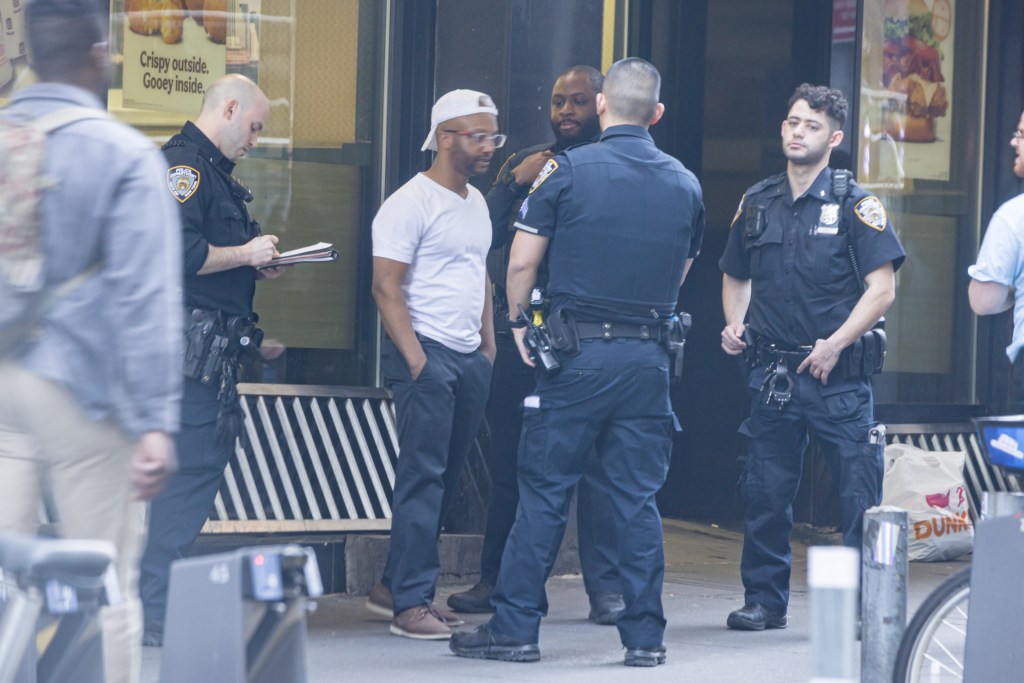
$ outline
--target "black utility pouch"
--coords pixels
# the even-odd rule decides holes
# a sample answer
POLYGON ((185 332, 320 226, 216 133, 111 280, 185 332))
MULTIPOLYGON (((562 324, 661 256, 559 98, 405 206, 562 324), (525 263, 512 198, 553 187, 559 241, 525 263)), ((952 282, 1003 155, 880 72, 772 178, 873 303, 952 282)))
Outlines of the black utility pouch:
POLYGON ((184 356, 184 375, 190 379, 201 380, 218 335, 222 338, 223 324, 220 312, 200 309, 194 309, 185 313, 184 356))
POLYGON ((565 310, 560 310, 548 317, 546 323, 551 335, 553 348, 565 357, 572 357, 578 355, 581 349, 576 326, 574 321, 565 310))

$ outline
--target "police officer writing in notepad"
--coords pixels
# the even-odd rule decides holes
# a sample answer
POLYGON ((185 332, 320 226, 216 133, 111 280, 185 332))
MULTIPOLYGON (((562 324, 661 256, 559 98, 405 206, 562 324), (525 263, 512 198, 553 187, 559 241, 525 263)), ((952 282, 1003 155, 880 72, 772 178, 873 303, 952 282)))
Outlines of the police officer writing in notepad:
POLYGON ((730 355, 746 354, 752 404, 750 416, 739 429, 751 442, 740 490, 747 503, 741 570, 746 604, 728 616, 727 625, 736 630, 786 628, 791 558, 792 502, 797 492, 809 428, 814 430, 838 483, 844 544, 861 547, 863 511, 881 502, 884 443, 876 436, 870 375, 880 370, 884 351, 884 333, 874 328, 895 298, 895 273, 905 255, 880 201, 827 166, 831 151, 841 143, 848 102, 838 90, 803 83, 794 93, 780 131, 788 171, 755 184, 742 197, 720 265, 723 272, 723 302, 726 324, 721 336, 722 348, 730 355))
POLYGON ((201 111, 195 123, 189 122, 163 147, 167 163, 167 189, 180 205, 184 237, 184 295, 186 307, 185 383, 181 426, 177 446, 181 469, 151 506, 147 546, 143 556, 140 587, 145 611, 144 645, 161 646, 171 561, 181 558, 198 535, 210 512, 241 423, 234 385, 240 362, 259 353, 267 360, 278 357, 284 348, 277 344, 262 344, 252 306, 256 279, 279 277, 282 268, 264 268, 277 253, 277 236, 263 234, 246 209, 253 196, 232 174, 236 161, 254 147, 269 114, 269 101, 257 85, 242 75, 232 74, 217 79, 205 94, 201 111))
MULTIPOLYGON (((658 151, 646 129, 660 118, 665 108, 658 101, 660 77, 655 67, 640 58, 620 60, 609 69, 596 103, 603 132, 596 143, 568 149, 548 162, 519 213, 507 279, 510 308, 527 307, 539 264, 548 256, 550 307, 546 315, 559 349, 561 370, 540 377, 534 394, 526 397, 519 457, 519 509, 506 547, 493 599, 495 616, 474 632, 453 634, 449 647, 459 656, 530 662, 539 659, 539 624, 547 609, 544 585, 554 563, 566 521, 572 491, 593 457, 603 472, 614 523, 625 607, 616 622, 629 666, 654 666, 666 660, 663 638, 665 623, 661 599, 664 570, 661 521, 654 496, 666 479, 676 423, 669 400, 669 339, 678 340, 681 332, 674 314, 680 284, 702 241, 704 218, 700 187, 694 175, 677 160, 658 151)), ((525 361, 530 364, 524 345, 524 321, 514 312, 512 326, 525 361)))

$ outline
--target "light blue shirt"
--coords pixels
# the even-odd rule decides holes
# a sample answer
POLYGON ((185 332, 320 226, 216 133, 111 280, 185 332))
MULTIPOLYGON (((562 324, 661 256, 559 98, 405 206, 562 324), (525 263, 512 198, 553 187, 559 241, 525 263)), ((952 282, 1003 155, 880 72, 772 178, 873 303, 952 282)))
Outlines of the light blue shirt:
POLYGON ((1012 340, 1006 351, 1011 363, 1015 361, 1019 351, 1024 345, 1024 193, 1004 203, 992 217, 982 242, 976 264, 969 267, 968 272, 971 278, 983 282, 994 282, 1010 287, 1014 294, 1013 329, 1012 340))
MULTIPOLYGON (((48 285, 63 283, 101 260, 102 268, 57 302, 43 323, 41 338, 18 359, 25 368, 68 389, 92 420, 112 418, 134 439, 146 431, 178 432, 182 378, 182 235, 178 208, 164 184, 165 168, 159 149, 141 133, 111 118, 80 120, 50 134, 43 170, 59 184, 45 193, 39 207, 48 285)), ((104 109, 98 97, 83 89, 58 83, 42 83, 20 90, 0 116, 30 119, 72 105, 104 109)))

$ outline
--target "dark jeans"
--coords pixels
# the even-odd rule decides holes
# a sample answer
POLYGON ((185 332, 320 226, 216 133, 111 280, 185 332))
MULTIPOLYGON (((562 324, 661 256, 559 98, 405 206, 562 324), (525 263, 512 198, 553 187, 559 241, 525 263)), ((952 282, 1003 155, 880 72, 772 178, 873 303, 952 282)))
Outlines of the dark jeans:
POLYGON ((767 405, 760 391, 764 376, 761 367, 750 372, 748 386, 752 399, 751 414, 739 430, 750 439, 750 450, 740 484, 741 492, 747 503, 744 544, 741 563, 746 602, 761 604, 773 610, 787 610, 792 559, 790 544, 792 525, 792 506, 800 481, 809 428, 814 430, 839 490, 844 545, 861 549, 864 510, 881 502, 883 467, 883 444, 869 444, 869 431, 874 425, 872 392, 869 380, 863 378, 846 380, 831 379, 825 387, 807 372, 797 375, 791 372, 794 382, 791 401, 780 411, 775 405, 767 405))
MULTIPOLYGON (((481 555, 481 581, 493 586, 497 582, 503 552, 514 520, 519 499, 517 475, 517 456, 523 420, 523 401, 537 385, 536 371, 523 363, 512 335, 498 335, 497 352, 488 409, 492 438, 488 464, 491 477, 491 493, 481 555)), ((604 483, 599 468, 590 468, 578 486, 577 517, 580 559, 587 593, 610 592, 621 593, 621 583, 617 570, 618 556, 613 532, 614 524, 604 483)))
POLYGON ((661 520, 654 497, 666 480, 676 423, 670 406, 667 353, 654 341, 618 340, 584 340, 580 355, 563 359, 562 371, 552 378, 540 377, 535 394, 538 400, 524 407, 524 422, 518 457, 520 505, 505 550, 493 600, 496 610, 491 625, 494 631, 527 642, 538 643, 540 619, 547 613, 545 583, 553 566, 565 528, 573 489, 591 465, 603 473, 619 555, 618 566, 626 608, 617 622, 622 644, 628 648, 654 648, 662 645, 665 623, 661 598, 664 573, 661 520))
POLYGON ((439 569, 438 542, 444 517, 483 417, 491 375, 491 364, 480 351, 462 354, 420 335, 427 362, 417 379, 412 380, 406 361, 390 339, 384 339, 381 358, 384 379, 394 398, 398 430, 399 452, 393 500, 390 547, 382 581, 392 592, 395 614, 433 601, 439 569))
POLYGON ((209 515, 221 483, 231 448, 216 446, 215 429, 218 410, 217 390, 185 378, 181 429, 176 438, 176 449, 180 468, 150 505, 147 544, 141 560, 140 587, 145 619, 162 622, 165 616, 171 562, 187 556, 187 551, 198 536, 209 515))

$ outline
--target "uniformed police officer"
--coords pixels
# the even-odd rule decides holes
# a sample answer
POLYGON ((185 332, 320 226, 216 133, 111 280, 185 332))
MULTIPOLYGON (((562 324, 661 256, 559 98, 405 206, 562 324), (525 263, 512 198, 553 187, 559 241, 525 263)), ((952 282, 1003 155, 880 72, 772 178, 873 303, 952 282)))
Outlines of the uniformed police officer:
POLYGON ((745 606, 729 614, 727 624, 732 629, 757 630, 786 627, 791 559, 792 502, 798 488, 809 427, 813 429, 838 481, 844 544, 860 548, 863 511, 880 502, 883 469, 882 440, 870 435, 875 426, 870 374, 879 370, 884 352, 884 333, 874 328, 895 298, 895 272, 906 255, 878 199, 828 167, 830 154, 842 141, 848 102, 838 90, 803 83, 794 93, 780 131, 788 171, 755 184, 742 197, 720 265, 723 272, 723 303, 726 325, 722 333, 722 347, 729 355, 747 354, 752 412, 739 431, 750 439, 750 449, 741 481, 741 492, 747 503, 741 573, 745 589, 745 606))
MULTIPOLYGON (((495 616, 473 632, 454 634, 449 646, 456 655, 510 661, 537 661, 539 623, 547 608, 544 585, 555 560, 573 489, 593 457, 604 474, 609 505, 613 509, 625 608, 616 623, 630 666, 653 666, 665 662, 664 619, 661 598, 664 569, 661 522, 654 495, 665 482, 676 424, 669 400, 669 357, 662 343, 671 323, 680 285, 702 241, 704 216, 700 187, 694 175, 655 146, 646 128, 660 119, 665 107, 659 102, 660 76, 651 63, 633 57, 616 63, 609 70, 596 103, 603 132, 598 143, 572 148, 549 160, 519 213, 507 279, 509 303, 527 305, 539 265, 547 254, 549 271, 550 322, 558 320, 566 338, 559 373, 541 376, 535 392, 524 400, 524 424, 519 453, 519 505, 494 594, 495 616)), ((524 362, 532 364, 524 347, 523 320, 512 323, 524 362)))
MULTIPOLYGON (((281 268, 260 268, 277 255, 277 236, 261 234, 259 225, 250 218, 246 205, 253 196, 232 174, 236 161, 254 147, 269 114, 269 102, 260 89, 246 77, 232 73, 216 80, 204 96, 201 112, 195 123, 189 122, 163 147, 168 166, 166 187, 180 204, 184 235, 184 295, 188 322, 209 316, 251 321, 255 280, 280 276, 281 268)), ((236 413, 237 399, 231 381, 206 383, 186 374, 182 407, 182 423, 177 442, 181 470, 151 505, 147 546, 142 559, 140 587, 145 611, 144 645, 161 646, 170 563, 181 557, 197 537, 211 509, 240 424, 236 413)), ((259 351, 266 360, 279 356, 284 348, 276 344, 264 344, 259 351)), ((224 373, 227 377, 238 370, 229 366, 224 373)))
MULTIPOLYGON (((486 197, 493 230, 492 251, 487 261, 493 282, 499 283, 495 297, 495 332, 497 351, 487 416, 492 430, 492 446, 488 462, 492 485, 481 554, 480 579, 471 589, 448 596, 448 606, 459 612, 481 613, 494 611, 490 600, 519 499, 516 470, 523 401, 536 385, 535 370, 523 364, 508 324, 504 287, 514 219, 535 178, 550 158, 571 146, 592 141, 600 132, 595 100, 602 87, 603 75, 592 66, 580 65, 569 68, 556 79, 550 98, 550 123, 556 141, 525 149, 508 157, 486 197)), ((623 608, 610 511, 597 471, 580 481, 577 511, 580 562, 590 604, 589 621, 611 626, 623 608)), ((536 287, 546 288, 547 270, 541 266, 536 287)))

